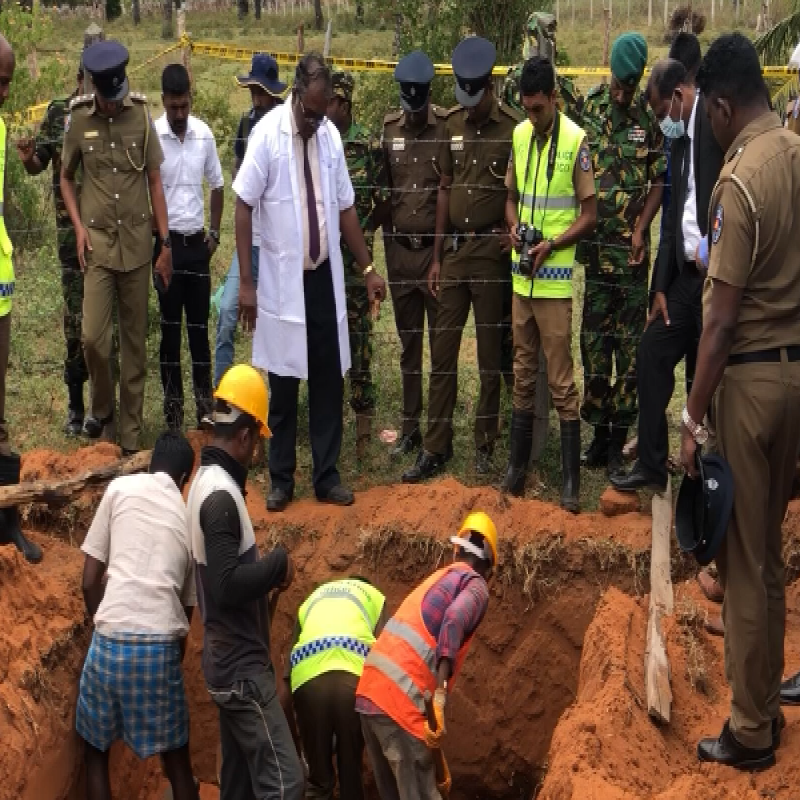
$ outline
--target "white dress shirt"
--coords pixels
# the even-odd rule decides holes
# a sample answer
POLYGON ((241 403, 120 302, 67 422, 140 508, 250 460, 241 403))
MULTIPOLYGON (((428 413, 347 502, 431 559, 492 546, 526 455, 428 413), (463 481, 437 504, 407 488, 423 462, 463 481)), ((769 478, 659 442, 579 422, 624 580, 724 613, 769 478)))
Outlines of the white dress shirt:
MULTIPOLYGON (((248 206, 260 209, 261 239, 257 296, 257 321, 253 345, 253 366, 287 377, 308 380, 308 346, 306 332, 304 289, 304 265, 307 248, 303 230, 307 223, 307 208, 301 201, 302 163, 298 169, 292 126, 292 102, 288 101, 262 118, 251 134, 243 163, 233 184, 234 193, 248 206)), ((336 309, 341 370, 344 376, 351 364, 344 284, 344 270, 340 246, 339 214, 354 205, 354 192, 348 171, 340 135, 332 123, 327 119, 315 134, 321 190, 320 195, 327 238, 336 309)))
POLYGON ((695 181, 694 158, 695 121, 700 97, 699 91, 696 95, 694 104, 687 128, 688 144, 690 156, 686 195, 682 217, 682 229, 684 245, 684 256, 686 261, 695 261, 697 248, 702 237, 698 224, 697 215, 697 198, 695 181))
POLYGON ((155 129, 159 136, 164 158, 161 168, 161 173, 168 214, 169 230, 188 235, 204 231, 205 213, 203 183, 204 177, 211 190, 224 188, 224 180, 213 133, 207 124, 192 115, 188 117, 186 133, 182 142, 170 127, 165 113, 155 121, 155 129))

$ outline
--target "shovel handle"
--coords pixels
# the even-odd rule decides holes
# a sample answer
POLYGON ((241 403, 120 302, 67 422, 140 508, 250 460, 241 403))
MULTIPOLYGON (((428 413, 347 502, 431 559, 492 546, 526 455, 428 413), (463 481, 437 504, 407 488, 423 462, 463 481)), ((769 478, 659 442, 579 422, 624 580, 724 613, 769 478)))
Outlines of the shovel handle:
MULTIPOLYGON (((434 732, 438 730, 438 725, 433 705, 432 693, 427 689, 423 694, 423 697, 426 716, 429 728, 434 732)), ((444 782, 446 775, 446 771, 444 761, 444 756, 441 749, 435 749, 433 753, 437 783, 440 784, 444 782)))

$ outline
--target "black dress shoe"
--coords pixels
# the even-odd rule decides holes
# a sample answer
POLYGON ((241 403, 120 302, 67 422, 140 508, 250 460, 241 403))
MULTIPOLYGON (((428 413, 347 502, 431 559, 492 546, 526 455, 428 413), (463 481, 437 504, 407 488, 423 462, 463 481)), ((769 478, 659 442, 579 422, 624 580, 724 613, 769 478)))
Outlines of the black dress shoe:
POLYGON ((780 701, 782 705, 793 706, 800 705, 800 672, 788 679, 781 684, 780 693, 780 701))
POLYGON ((422 448, 418 455, 414 466, 402 474, 402 483, 415 484, 428 479, 442 471, 447 461, 447 457, 439 454, 431 453, 422 448))
POLYGON ((292 493, 278 487, 271 488, 271 490, 267 498, 266 506, 268 511, 273 512, 282 512, 292 500, 292 493))
POLYGON ((90 439, 95 440, 101 438, 107 425, 113 421, 113 414, 103 419, 98 418, 92 415, 86 417, 83 424, 83 434, 90 439))
POLYGON ((725 766, 729 766, 742 770, 748 770, 753 771, 766 769, 773 766, 776 762, 773 746, 761 749, 757 749, 745 747, 738 742, 730 730, 729 720, 726 720, 718 740, 710 738, 701 740, 698 745, 698 757, 700 761, 717 763, 725 766))
POLYGON ((83 429, 84 415, 83 411, 73 409, 69 409, 67 419, 64 428, 64 433, 68 436, 72 436, 76 437, 81 435, 83 429))
POLYGON ((638 459, 629 473, 619 473, 610 476, 610 481, 614 489, 624 492, 630 492, 642 489, 652 489, 659 492, 665 491, 667 482, 667 477, 661 478, 653 475, 646 470, 638 459))
POLYGON ((329 490, 326 495, 317 495, 317 499, 321 502, 339 506, 351 506, 354 502, 354 495, 352 491, 341 485, 336 485, 329 490))
POLYGON ((417 429, 410 434, 406 434, 401 437, 390 451, 391 458, 399 458, 408 455, 421 446, 422 442, 421 430, 417 429))

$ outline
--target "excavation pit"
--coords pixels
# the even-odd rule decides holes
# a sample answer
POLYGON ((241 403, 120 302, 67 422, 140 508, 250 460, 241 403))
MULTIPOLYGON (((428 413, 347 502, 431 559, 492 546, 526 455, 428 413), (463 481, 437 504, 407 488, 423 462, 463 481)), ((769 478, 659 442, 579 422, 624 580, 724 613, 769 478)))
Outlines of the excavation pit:
MULTIPOLYGON (((675 697, 673 721, 667 729, 654 727, 642 706, 644 645, 649 569, 650 517, 635 512, 611 519, 592 513, 574 517, 539 501, 505 501, 492 489, 466 488, 449 478, 430 485, 381 487, 359 494, 356 505, 343 510, 301 500, 280 516, 266 515, 260 483, 254 482, 247 499, 261 549, 281 543, 289 548, 298 570, 294 585, 281 599, 271 635, 276 668, 282 675, 295 609, 319 582, 359 572, 385 591, 391 610, 427 575, 451 557, 447 540, 470 509, 483 508, 493 516, 502 535, 501 568, 492 589, 490 606, 449 705, 446 752, 454 780, 453 800, 588 800, 656 798, 666 800, 698 796, 693 787, 704 785, 704 797, 793 797, 800 776, 790 753, 800 754, 800 720, 791 715, 777 769, 756 780, 756 789, 696 764, 692 750, 696 736, 716 733, 724 718, 728 695, 722 675, 721 642, 705 635, 700 622, 706 612, 692 581, 676 586, 676 617, 666 623, 675 697)), ((94 489, 58 510, 28 509, 28 529, 47 552, 44 563, 32 568, 10 549, 0 547, 0 605, 13 623, 0 630, 0 797, 18 800, 83 800, 80 744, 74 732, 74 708, 80 670, 90 635, 79 586, 83 559, 78 549, 101 490, 94 489)), ((204 686, 200 665, 203 630, 195 618, 184 665, 190 705, 192 759, 206 799, 216 798, 217 715, 204 686)), ((112 753, 112 786, 116 800, 162 800, 166 786, 157 758, 141 763, 121 746, 112 753)), ((90 448, 70 457, 36 452, 25 459, 23 479, 62 475, 114 459, 117 451, 90 448)), ((800 635, 794 638, 792 622, 800 612, 800 595, 791 587, 787 668, 800 668, 800 635)), ((800 548, 800 507, 786 519, 788 560, 793 571, 800 548)), ((678 581, 693 577, 690 562, 673 559, 673 577, 678 581)))

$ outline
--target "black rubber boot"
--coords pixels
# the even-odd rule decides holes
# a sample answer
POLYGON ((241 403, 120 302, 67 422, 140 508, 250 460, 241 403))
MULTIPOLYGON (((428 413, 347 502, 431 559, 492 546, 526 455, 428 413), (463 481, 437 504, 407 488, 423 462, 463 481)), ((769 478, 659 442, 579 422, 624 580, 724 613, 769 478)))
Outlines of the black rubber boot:
MULTIPOLYGON (((39 563, 42 558, 42 551, 36 544, 26 538, 20 529, 18 512, 15 507, 11 508, 0 509, 0 545, 7 545, 12 544, 17 547, 26 559, 32 563, 39 563)), ((19 454, 13 453, 7 456, 0 456, 0 486, 11 486, 19 483, 21 462, 19 454)))
POLYGON ((68 385, 68 395, 69 399, 68 412, 68 416, 64 428, 65 434, 71 436, 80 436, 82 432, 85 412, 83 394, 83 383, 72 383, 68 385))
POLYGON ((588 468, 598 468, 607 465, 609 456, 610 430, 608 425, 595 426, 593 439, 586 451, 581 458, 582 465, 588 468))
POLYGON ((628 427, 618 426, 613 426, 611 432, 608 445, 607 472, 609 477, 622 473, 625 469, 625 463, 623 455, 623 448, 627 440, 628 431, 628 427))
POLYGON ((562 468, 563 484, 561 502, 561 507, 573 513, 579 513, 580 473, 580 420, 562 421, 560 426, 561 434, 562 468))
POLYGON ((533 434, 534 413, 528 412, 522 412, 514 410, 512 416, 510 434, 510 446, 509 461, 505 477, 500 486, 500 490, 519 497, 524 494, 527 469, 531 454, 533 434))

